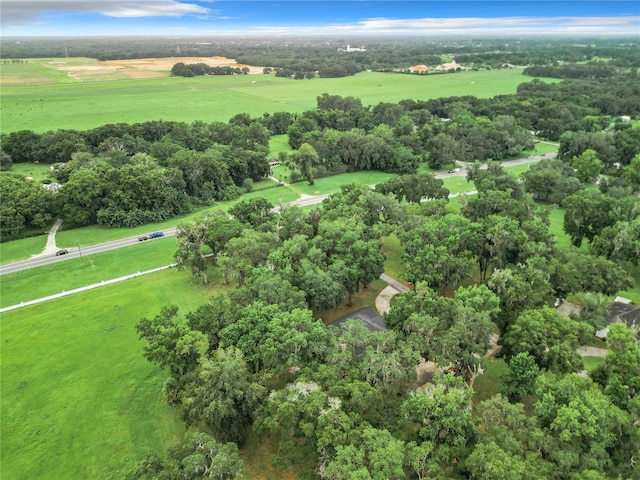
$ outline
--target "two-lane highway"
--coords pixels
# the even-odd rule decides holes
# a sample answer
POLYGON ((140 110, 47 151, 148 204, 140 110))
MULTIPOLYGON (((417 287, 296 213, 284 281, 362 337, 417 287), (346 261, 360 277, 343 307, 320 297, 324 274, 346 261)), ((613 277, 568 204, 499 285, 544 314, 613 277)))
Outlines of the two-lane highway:
MULTIPOLYGON (((17 272, 23 270, 49 264, 61 262, 81 257, 79 255, 89 255, 138 244, 155 241, 151 239, 140 243, 137 236, 133 236, 108 242, 92 245, 69 248, 67 254, 58 256, 54 254, 46 255, 35 255, 29 259, 0 266, 0 275, 17 272)), ((172 227, 163 230, 164 236, 172 236, 176 234, 177 227, 172 227)))

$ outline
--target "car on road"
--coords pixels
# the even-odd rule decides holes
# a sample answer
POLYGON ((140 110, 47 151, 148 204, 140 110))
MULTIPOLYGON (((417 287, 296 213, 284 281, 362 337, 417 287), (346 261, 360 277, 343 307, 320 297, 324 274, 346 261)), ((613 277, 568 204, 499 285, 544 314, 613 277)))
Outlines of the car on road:
POLYGON ((164 237, 164 233, 160 231, 159 231, 149 234, 145 234, 138 237, 138 240, 141 241, 163 237, 164 237))
POLYGON ((448 172, 449 174, 456 173, 460 171, 460 168, 453 168, 455 169, 450 169, 448 172))
POLYGON ((60 249, 54 254, 57 256, 65 255, 69 253, 67 249, 60 249))

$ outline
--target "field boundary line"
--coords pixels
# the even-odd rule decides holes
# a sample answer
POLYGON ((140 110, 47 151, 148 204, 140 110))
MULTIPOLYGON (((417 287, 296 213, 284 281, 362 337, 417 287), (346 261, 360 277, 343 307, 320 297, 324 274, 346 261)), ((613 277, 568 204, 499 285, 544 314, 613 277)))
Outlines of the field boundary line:
POLYGON ((60 298, 78 293, 109 285, 164 270, 177 266, 176 262, 168 265, 141 272, 139 271, 135 273, 96 283, 51 295, 1 308, 0 309, 0 313, 2 313, 20 308, 29 306, 60 298))

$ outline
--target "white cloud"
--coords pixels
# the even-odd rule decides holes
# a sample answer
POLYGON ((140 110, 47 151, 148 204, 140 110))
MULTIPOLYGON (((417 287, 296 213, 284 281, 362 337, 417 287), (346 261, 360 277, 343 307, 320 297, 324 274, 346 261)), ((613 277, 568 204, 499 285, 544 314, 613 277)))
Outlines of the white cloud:
POLYGON ((252 33, 265 34, 298 34, 302 35, 319 34, 385 34, 446 35, 455 34, 464 36, 482 34, 510 35, 545 34, 551 35, 570 34, 579 34, 638 35, 640 28, 640 16, 627 16, 603 17, 512 17, 490 18, 429 18, 407 19, 372 18, 362 20, 354 24, 337 24, 326 26, 294 26, 284 27, 260 26, 252 29, 252 33))
POLYGON ((147 17, 178 17, 195 14, 203 15, 209 13, 211 9, 191 3, 183 3, 173 0, 93 0, 89 1, 83 0, 1 0, 0 5, 2 14, 1 18, 3 27, 8 27, 37 23, 43 14, 64 12, 81 13, 90 13, 99 14, 110 17, 126 18, 147 17))
POLYGON ((382 18, 362 20, 359 24, 362 30, 378 31, 383 30, 405 30, 428 29, 441 30, 460 29, 483 29, 488 28, 492 29, 511 28, 537 28, 541 27, 562 28, 579 26, 586 27, 619 26, 632 25, 635 21, 635 27, 638 28, 639 16, 621 16, 619 17, 513 17, 491 18, 430 18, 398 20, 382 18))

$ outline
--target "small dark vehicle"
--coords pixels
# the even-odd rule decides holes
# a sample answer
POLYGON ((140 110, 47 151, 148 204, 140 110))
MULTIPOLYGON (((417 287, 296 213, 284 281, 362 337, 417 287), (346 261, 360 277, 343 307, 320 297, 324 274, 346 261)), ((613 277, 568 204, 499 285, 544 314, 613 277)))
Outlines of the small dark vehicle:
POLYGON ((65 255, 69 253, 67 249, 60 249, 62 250, 58 250, 55 254, 57 256, 65 255))
POLYGON ((144 240, 159 238, 164 236, 164 233, 160 231, 156 232, 154 232, 150 234, 147 234, 139 236, 138 239, 140 241, 146 241, 144 240))

